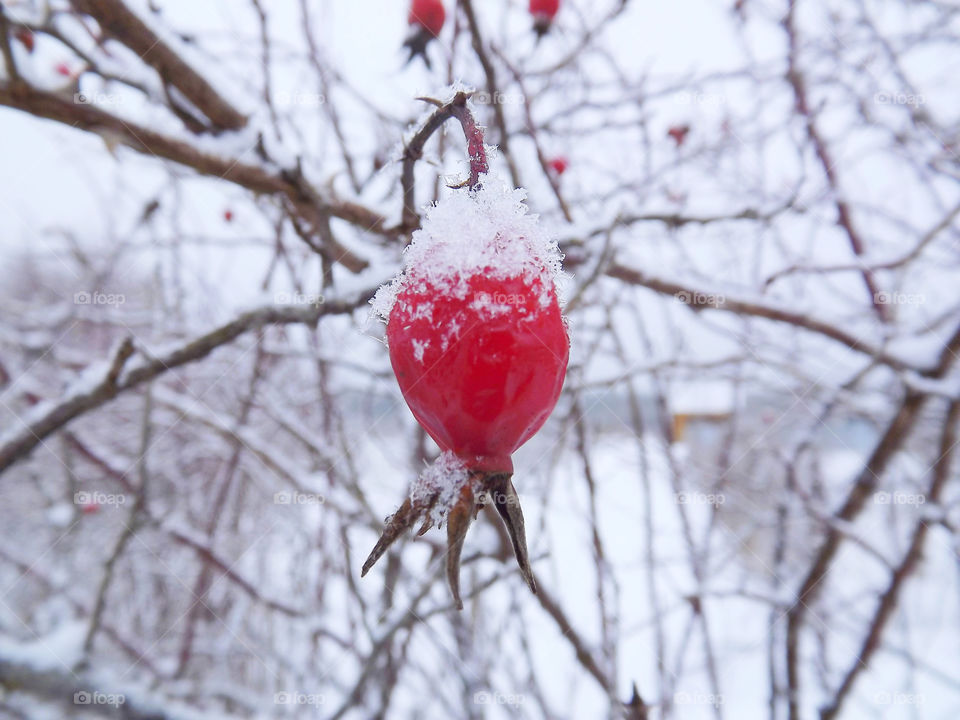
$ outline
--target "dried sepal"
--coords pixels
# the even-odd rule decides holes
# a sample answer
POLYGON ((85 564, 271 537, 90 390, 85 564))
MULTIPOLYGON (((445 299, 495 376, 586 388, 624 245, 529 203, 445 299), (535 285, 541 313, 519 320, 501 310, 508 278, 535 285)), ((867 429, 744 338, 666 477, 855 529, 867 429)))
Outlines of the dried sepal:
POLYGON ((500 515, 511 539, 518 564, 522 575, 532 592, 536 594, 536 585, 530 564, 525 534, 525 525, 520 501, 509 475, 496 475, 491 480, 491 493, 494 506, 500 515))
POLYGON ((458 610, 463 610, 463 605, 460 594, 460 584, 459 580, 462 549, 466 535, 475 513, 475 497, 471 486, 468 482, 461 490, 459 498, 450 511, 447 520, 448 550, 446 564, 447 579, 455 603, 458 610))
POLYGON ((417 494, 412 498, 407 498, 394 514, 390 516, 380 537, 364 564, 361 573, 363 577, 396 540, 422 518, 423 522, 416 535, 421 536, 435 524, 441 525, 446 521, 448 544, 446 563, 447 580, 457 609, 463 608, 460 590, 460 567, 464 540, 471 523, 486 504, 492 504, 498 512, 510 537, 521 573, 532 592, 536 593, 536 586, 530 564, 525 535, 525 525, 519 499, 509 474, 472 472, 452 496, 445 496, 438 492, 427 494, 417 494))
POLYGON ((376 544, 364 563, 361 572, 361 577, 365 576, 368 571, 395 541, 399 537, 410 528, 427 509, 425 504, 415 503, 408 497, 393 515, 387 518, 385 527, 376 544))

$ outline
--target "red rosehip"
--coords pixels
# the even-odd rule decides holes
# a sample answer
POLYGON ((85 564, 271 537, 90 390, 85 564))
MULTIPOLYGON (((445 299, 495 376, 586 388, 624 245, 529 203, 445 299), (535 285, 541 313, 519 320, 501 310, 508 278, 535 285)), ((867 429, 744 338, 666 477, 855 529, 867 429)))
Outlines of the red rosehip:
POLYGON ((99 504, 94 502, 90 502, 81 505, 80 508, 82 513, 87 515, 94 514, 98 512, 100 508, 99 504))
POLYGON ((569 164, 567 158, 564 156, 558 156, 549 161, 548 166, 557 176, 563 175, 567 169, 569 164))
POLYGON ((682 146, 690 130, 690 126, 685 124, 683 125, 678 125, 672 126, 668 129, 667 134, 670 137, 675 141, 677 147, 682 146))
POLYGON ((551 20, 553 19, 559 10, 560 0, 530 0, 529 5, 529 12, 535 16, 541 15, 551 20))
POLYGON ((418 277, 414 268, 391 313, 387 329, 391 363, 403 395, 415 417, 442 449, 455 453, 469 469, 508 473, 513 471, 511 454, 542 427, 559 398, 568 360, 568 338, 553 286, 545 287, 540 278, 528 279, 519 274, 499 279, 476 273, 459 278, 452 284, 418 277))
POLYGON ((539 39, 548 32, 559 9, 560 4, 559 0, 530 0, 529 5, 529 11, 534 20, 534 28, 539 39))
POLYGON ((560 255, 555 242, 549 241, 516 192, 482 187, 447 199, 433 208, 407 250, 404 273, 375 299, 375 306, 387 320, 387 338, 391 362, 402 393, 415 417, 442 449, 456 454, 470 470, 512 473, 511 454, 541 427, 558 400, 567 365, 569 341, 556 294, 555 279, 560 269, 560 255))
POLYGON ((427 31, 431 36, 436 37, 440 34, 445 22, 445 9, 441 0, 412 0, 407 22, 411 25, 417 25, 427 31))
POLYGON ((408 64, 415 57, 420 56, 429 70, 431 64, 426 49, 431 40, 439 36, 445 21, 445 9, 441 0, 413 0, 408 16, 408 22, 412 29, 411 33, 405 41, 404 46, 409 49, 408 64))
POLYGON ((419 534, 445 522, 447 526, 447 578, 457 609, 463 607, 459 589, 460 558, 468 527, 484 505, 490 502, 500 516, 511 539, 521 573, 533 593, 537 587, 528 555, 522 509, 512 481, 512 453, 542 426, 558 400, 567 367, 569 341, 555 290, 562 257, 556 242, 549 239, 523 203, 524 191, 496 187, 489 177, 482 132, 466 105, 468 94, 459 91, 443 109, 462 123, 470 159, 469 191, 456 194, 435 205, 405 251, 404 271, 391 285, 382 287, 372 301, 375 311, 386 320, 390 359, 402 393, 416 419, 445 452, 423 472, 398 510, 388 518, 383 532, 360 570, 363 577, 394 542, 422 518, 419 534))
POLYGON ((55 71, 59 74, 66 77, 73 77, 73 72, 70 67, 66 62, 61 62, 56 64, 55 71))
POLYGON ((223 213, 223 217, 226 223, 231 223, 234 217, 233 211, 229 209, 225 209, 223 213))

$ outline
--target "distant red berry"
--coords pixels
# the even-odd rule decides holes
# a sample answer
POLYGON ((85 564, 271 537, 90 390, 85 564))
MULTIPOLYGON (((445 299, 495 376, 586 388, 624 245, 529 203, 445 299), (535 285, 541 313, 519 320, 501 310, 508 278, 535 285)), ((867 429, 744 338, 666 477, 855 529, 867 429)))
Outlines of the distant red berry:
POLYGON ((73 72, 69 65, 65 62, 60 62, 55 66, 55 70, 59 75, 67 77, 73 77, 73 72))
POLYGON ((411 25, 417 25, 421 27, 434 37, 439 35, 445 23, 445 9, 441 0, 412 0, 407 22, 411 25))
POLYGON ((569 164, 567 158, 564 156, 558 156, 549 161, 548 166, 557 176, 563 175, 567 169, 569 164))
POLYGON ((232 222, 234 215, 231 209, 226 209, 223 213, 223 217, 226 222, 232 222))
POLYGON ((32 53, 35 47, 35 37, 33 32, 29 29, 25 27, 18 27, 14 33, 14 37, 24 46, 28 53, 32 53))
POLYGON ((98 512, 100 508, 100 504, 93 502, 81 504, 80 509, 83 514, 93 514, 98 512))
POLYGON ((529 5, 529 12, 536 17, 538 15, 543 16, 551 20, 555 17, 559 9, 560 0, 530 0, 529 5))
POLYGON ((529 11, 534 20, 534 29, 539 38, 548 33, 555 17, 559 9, 560 4, 559 0, 530 0, 529 7, 529 11))
POLYGON ((678 125, 668 128, 667 135, 673 139, 678 147, 682 146, 690 130, 689 125, 678 125))

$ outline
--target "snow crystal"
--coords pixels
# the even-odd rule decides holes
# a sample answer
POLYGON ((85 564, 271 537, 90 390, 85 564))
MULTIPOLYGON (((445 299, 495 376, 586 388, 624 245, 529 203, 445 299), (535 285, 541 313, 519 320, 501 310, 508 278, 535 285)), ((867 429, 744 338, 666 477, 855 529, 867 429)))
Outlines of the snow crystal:
POLYGON ((526 192, 521 189, 511 189, 487 174, 481 178, 481 185, 477 190, 455 191, 428 210, 422 228, 416 231, 404 254, 404 271, 389 285, 382 286, 371 302, 375 313, 386 321, 399 293, 408 286, 440 288, 462 299, 470 291, 466 278, 479 274, 492 278, 504 279, 520 276, 529 282, 540 280, 545 290, 540 303, 547 304, 550 300, 549 292, 560 278, 562 256, 556 241, 541 228, 537 215, 529 213, 525 202, 526 192))
POLYGON ((429 519, 432 525, 439 527, 455 503, 459 499, 461 488, 470 481, 469 472, 462 460, 452 453, 448 451, 442 453, 434 463, 425 468, 412 486, 410 498, 413 503, 427 503, 436 494, 436 500, 429 510, 429 519))
POLYGON ((420 340, 412 340, 414 355, 415 359, 422 364, 425 351, 429 345, 429 341, 418 341, 420 340))

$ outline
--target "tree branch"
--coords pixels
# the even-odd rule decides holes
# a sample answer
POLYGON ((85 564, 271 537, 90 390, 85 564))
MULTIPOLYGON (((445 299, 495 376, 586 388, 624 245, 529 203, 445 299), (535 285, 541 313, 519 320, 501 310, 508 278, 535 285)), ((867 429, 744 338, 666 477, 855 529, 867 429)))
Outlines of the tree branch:
POLYGON ((156 71, 165 85, 174 87, 210 120, 216 131, 237 130, 247 125, 247 118, 237 110, 213 88, 211 84, 191 67, 165 42, 120 0, 71 0, 72 4, 78 11, 94 18, 105 34, 111 36, 131 50, 156 71))
POLYGON ((120 379, 119 375, 125 363, 133 353, 133 342, 128 338, 117 349, 103 378, 92 385, 76 384, 57 404, 37 407, 23 427, 0 437, 0 473, 30 453, 43 439, 66 425, 75 418, 108 402, 121 392, 131 389, 176 367, 204 358, 219 347, 231 342, 244 333, 272 324, 302 324, 313 326, 325 315, 348 313, 366 302, 366 294, 353 301, 336 301, 314 306, 298 307, 266 307, 245 313, 228 323, 158 357, 151 358, 131 369, 120 379))

